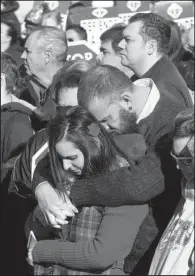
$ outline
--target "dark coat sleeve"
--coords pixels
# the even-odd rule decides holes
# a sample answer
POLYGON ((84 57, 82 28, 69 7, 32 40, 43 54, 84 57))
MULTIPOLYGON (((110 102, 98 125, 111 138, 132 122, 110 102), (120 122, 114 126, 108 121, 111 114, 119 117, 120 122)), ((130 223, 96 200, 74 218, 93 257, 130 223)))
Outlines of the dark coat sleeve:
POLYGON ((161 164, 160 159, 155 152, 147 152, 145 156, 137 163, 129 168, 125 167, 119 169, 105 174, 100 176, 93 177, 89 179, 85 179, 76 181, 72 187, 70 196, 72 200, 74 205, 78 206, 87 205, 94 205, 109 206, 114 207, 123 205, 144 204, 146 203, 164 191, 165 186, 164 183, 164 176, 161 170, 161 164))
POLYGON ((148 212, 148 206, 122 206, 115 208, 105 208, 101 223, 95 237, 86 241, 81 240, 76 242, 70 242, 61 240, 55 241, 47 240, 38 242, 35 246, 32 253, 34 262, 37 263, 45 263, 62 265, 71 269, 77 269, 87 271, 96 271, 101 272, 107 269, 117 261, 124 258, 132 248, 135 239, 140 226, 148 212))

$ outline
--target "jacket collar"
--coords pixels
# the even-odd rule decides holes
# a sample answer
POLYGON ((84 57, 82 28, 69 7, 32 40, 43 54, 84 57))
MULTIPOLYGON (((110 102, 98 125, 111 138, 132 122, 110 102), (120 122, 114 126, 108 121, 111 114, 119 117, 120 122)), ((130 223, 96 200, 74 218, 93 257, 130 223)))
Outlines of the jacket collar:
POLYGON ((166 55, 164 56, 157 61, 142 77, 140 78, 150 78, 157 74, 159 74, 159 68, 162 68, 162 66, 164 67, 167 63, 169 60, 167 56, 166 55))
POLYGON ((157 87, 153 81, 153 80, 148 78, 146 79, 141 79, 134 82, 135 85, 138 86, 150 86, 151 90, 147 100, 143 109, 137 120, 137 124, 143 119, 149 116, 153 111, 160 98, 160 93, 157 87))

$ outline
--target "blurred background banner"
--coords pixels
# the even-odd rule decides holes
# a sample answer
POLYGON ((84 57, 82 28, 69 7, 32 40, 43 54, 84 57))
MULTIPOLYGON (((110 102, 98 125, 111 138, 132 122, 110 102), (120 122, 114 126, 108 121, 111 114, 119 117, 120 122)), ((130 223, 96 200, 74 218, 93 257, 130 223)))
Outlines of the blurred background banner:
POLYGON ((194 5, 193 1, 161 1, 155 4, 155 12, 160 15, 164 17, 169 20, 173 20, 173 21, 177 22, 180 27, 188 29, 193 23, 194 25, 194 5))
POLYGON ((93 47, 93 50, 90 44, 89 46, 89 43, 85 41, 79 41, 77 42, 70 42, 68 45, 68 53, 67 60, 73 60, 84 59, 88 61, 94 62, 94 63, 96 62, 96 58, 99 53, 100 52, 94 49, 93 47))

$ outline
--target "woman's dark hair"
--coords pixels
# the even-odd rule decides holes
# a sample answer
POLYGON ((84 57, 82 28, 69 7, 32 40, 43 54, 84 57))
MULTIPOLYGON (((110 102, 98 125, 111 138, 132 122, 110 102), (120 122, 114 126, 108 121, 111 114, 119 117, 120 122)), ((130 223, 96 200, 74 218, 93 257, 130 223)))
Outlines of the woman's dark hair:
POLYGON ((56 117, 51 121, 48 127, 49 147, 50 162, 54 183, 54 188, 57 188, 59 190, 64 190, 63 184, 66 188, 67 180, 67 175, 63 170, 60 160, 56 151, 56 145, 61 139, 65 139, 75 144, 78 148, 84 155, 84 166, 81 177, 85 177, 86 178, 92 175, 99 175, 111 170, 115 169, 121 165, 124 159, 120 157, 115 147, 113 142, 109 139, 108 134, 104 128, 98 122, 92 114, 87 110, 78 106, 73 107, 59 107, 56 117), (89 127, 92 124, 97 127, 98 131, 95 135, 90 135, 89 127))

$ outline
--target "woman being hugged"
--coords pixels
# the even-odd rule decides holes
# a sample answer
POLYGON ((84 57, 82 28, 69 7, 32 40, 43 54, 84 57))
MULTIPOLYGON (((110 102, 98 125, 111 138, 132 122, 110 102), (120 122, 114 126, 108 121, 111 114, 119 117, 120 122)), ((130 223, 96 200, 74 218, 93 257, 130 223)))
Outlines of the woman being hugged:
MULTIPOLYGON (((49 239, 39 240, 33 249, 29 251, 28 258, 34 265, 34 275, 41 275, 51 273, 50 275, 87 275, 92 274, 115 275, 121 275, 125 274, 123 268, 124 260, 131 250, 140 226, 148 212, 148 205, 140 206, 122 206, 113 208, 93 206, 80 208, 78 213, 72 219, 68 225, 64 225, 60 230, 54 230, 54 240, 49 239)), ((87 178, 93 175, 100 175, 118 168, 122 166, 130 166, 123 156, 122 152, 115 145, 104 128, 97 121, 89 111, 77 106, 78 107, 61 107, 57 115, 52 121, 48 129, 49 139, 49 156, 53 187, 58 190, 59 196, 63 196, 65 190, 68 194, 75 179, 82 178, 87 178)), ((37 208, 34 212, 34 224, 38 221, 44 225, 44 218, 37 208)), ((128 142, 133 146, 133 142, 130 134, 128 142)), ((137 150, 143 149, 143 145, 140 145, 137 150)), ((134 142, 136 134, 133 134, 134 142)), ((63 200, 69 200, 68 196, 63 200)))

